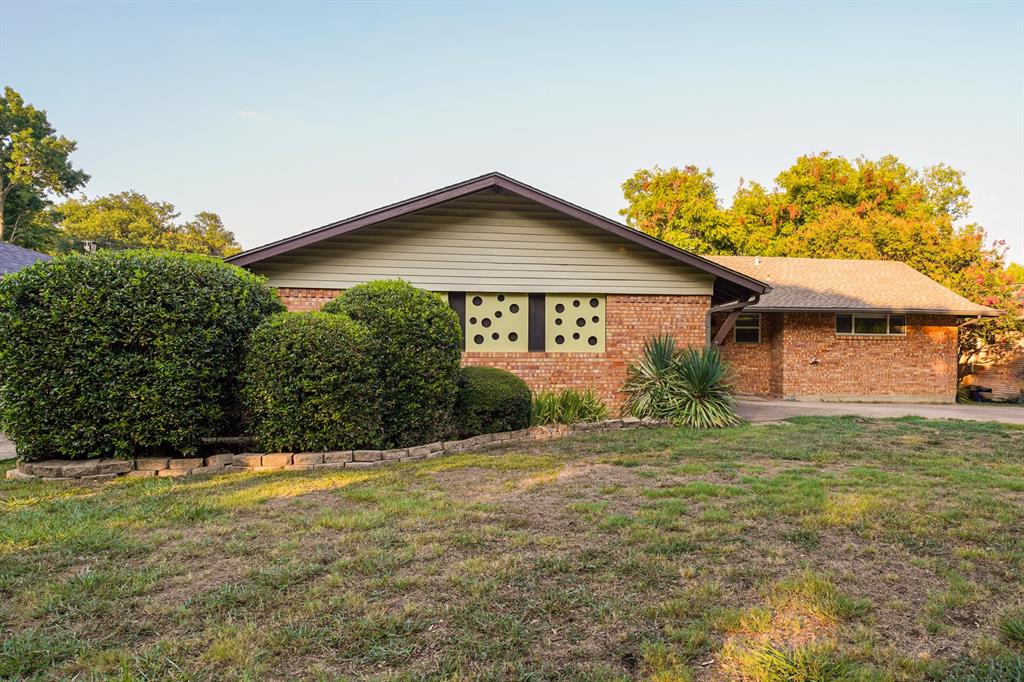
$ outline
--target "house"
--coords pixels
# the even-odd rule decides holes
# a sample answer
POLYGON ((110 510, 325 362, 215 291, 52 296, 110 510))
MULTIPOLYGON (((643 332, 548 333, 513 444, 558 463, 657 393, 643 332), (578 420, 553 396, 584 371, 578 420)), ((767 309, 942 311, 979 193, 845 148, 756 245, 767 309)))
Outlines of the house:
MULTIPOLYGON (((639 356, 647 337, 671 332, 681 344, 723 343, 736 368, 741 391, 791 397, 851 397, 883 395, 907 399, 952 400, 956 389, 955 327, 963 317, 997 313, 970 303, 902 264, 893 264, 902 276, 883 306, 867 306, 867 293, 848 283, 834 293, 820 277, 837 261, 826 261, 798 287, 741 259, 706 258, 680 249, 501 174, 491 173, 237 254, 227 260, 266 277, 290 310, 315 310, 347 288, 373 279, 400 278, 446 296, 464 328, 464 364, 499 367, 518 374, 534 389, 593 388, 609 404, 618 405, 628 364, 639 356), (775 286, 781 286, 783 303, 799 288, 823 296, 820 306, 782 311, 756 308, 772 296, 775 286), (882 314, 885 334, 879 334, 880 322, 870 314, 882 314)), ((871 272, 852 279, 874 290, 871 272)))
POLYGON ((4 242, 0 242, 0 277, 15 272, 31 265, 36 262, 50 260, 50 256, 28 249, 4 242))
MULTIPOLYGON (((714 256, 711 260, 769 283, 773 289, 743 311, 721 340, 724 354, 734 368, 738 392, 806 400, 954 402, 957 383, 957 324, 980 317, 998 315, 998 311, 970 302, 900 261, 888 261, 733 256, 714 256)), ((716 329, 723 321, 716 318, 716 329)))

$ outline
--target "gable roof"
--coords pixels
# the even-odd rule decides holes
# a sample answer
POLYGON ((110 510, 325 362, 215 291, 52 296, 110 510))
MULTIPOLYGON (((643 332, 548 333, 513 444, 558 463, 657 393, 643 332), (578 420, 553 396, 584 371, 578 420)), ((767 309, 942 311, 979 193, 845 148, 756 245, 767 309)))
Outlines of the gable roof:
POLYGON ((896 261, 737 256, 710 256, 711 260, 767 282, 772 286, 771 292, 762 296, 757 304, 746 308, 752 311, 855 311, 929 313, 964 316, 998 316, 1000 311, 967 300, 904 263, 896 261))
POLYGON ((771 287, 753 277, 743 274, 723 265, 679 248, 497 172, 493 172, 354 216, 297 235, 242 252, 226 259, 235 265, 244 266, 334 237, 368 227, 464 196, 486 190, 507 192, 535 202, 662 254, 682 263, 713 275, 717 278, 715 299, 742 299, 769 291, 771 287))
POLYGON ((45 254, 4 242, 0 242, 0 276, 18 271, 39 261, 47 261, 52 258, 45 254))

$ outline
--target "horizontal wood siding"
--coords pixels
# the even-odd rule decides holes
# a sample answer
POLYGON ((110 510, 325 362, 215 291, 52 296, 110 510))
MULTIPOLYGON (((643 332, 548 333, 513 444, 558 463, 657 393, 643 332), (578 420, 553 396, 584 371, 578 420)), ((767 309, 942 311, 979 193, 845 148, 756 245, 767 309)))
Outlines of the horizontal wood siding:
POLYGON ((347 288, 372 279, 402 278, 417 286, 439 291, 611 293, 628 294, 711 295, 714 277, 518 196, 485 191, 255 263, 249 267, 278 287, 347 288))

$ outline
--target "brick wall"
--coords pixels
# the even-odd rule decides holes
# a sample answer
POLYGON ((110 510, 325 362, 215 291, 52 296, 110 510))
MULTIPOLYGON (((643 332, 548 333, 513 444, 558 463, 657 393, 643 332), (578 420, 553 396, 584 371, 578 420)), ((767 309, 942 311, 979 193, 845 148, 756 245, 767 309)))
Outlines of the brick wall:
POLYGON ((670 296, 608 295, 606 315, 606 348, 604 353, 476 353, 463 355, 463 364, 496 367, 516 373, 534 390, 570 388, 593 388, 610 407, 617 409, 624 397, 619 391, 626 376, 626 366, 641 355, 644 342, 648 337, 661 333, 671 333, 681 345, 705 343, 705 321, 710 302, 709 296, 670 296))
MULTIPOLYGON (((909 315, 906 336, 871 337, 837 336, 834 330, 834 315, 823 313, 762 314, 762 343, 755 346, 734 344, 730 336, 723 345, 723 352, 732 365, 740 392, 787 398, 897 399, 931 401, 953 401, 956 388, 956 321, 953 317, 909 315)), ((715 319, 715 326, 721 325, 721 319, 715 319)))
POLYGON ((284 288, 278 288, 277 293, 282 302, 289 311, 298 312, 305 312, 318 310, 325 304, 342 293, 340 289, 285 288, 284 288))
MULTIPOLYGON (((500 353, 463 353, 463 365, 490 366, 508 370, 520 376, 534 390, 570 388, 584 389, 591 388, 614 410, 621 404, 623 397, 619 391, 625 378, 627 365, 640 356, 646 338, 661 333, 672 333, 681 345, 705 343, 705 321, 710 302, 710 296, 674 296, 608 295, 606 299, 606 344, 604 353, 558 353, 542 352, 500 353)), ((315 310, 339 294, 338 290, 281 288, 278 294, 288 309, 295 311, 315 310)))
POLYGON ((1014 345, 997 346, 993 351, 982 353, 974 363, 973 372, 965 378, 965 383, 993 389, 990 394, 983 394, 986 399, 1010 401, 1017 401, 1024 393, 1024 337, 1014 345))

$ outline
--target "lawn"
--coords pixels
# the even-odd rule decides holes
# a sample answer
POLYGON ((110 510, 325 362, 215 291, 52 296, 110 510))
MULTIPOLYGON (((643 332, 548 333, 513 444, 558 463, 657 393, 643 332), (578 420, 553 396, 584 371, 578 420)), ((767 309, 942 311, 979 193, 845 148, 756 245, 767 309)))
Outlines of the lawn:
POLYGON ((35 483, 0 483, 0 677, 22 679, 396 679, 757 680, 1013 680, 1024 675, 1024 429, 983 423, 800 417, 785 425, 739 427, 709 432, 666 429, 603 433, 368 470, 237 474, 209 478, 124 480, 88 487, 35 483))

